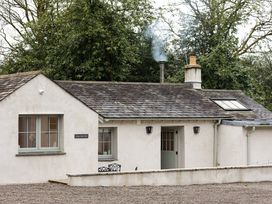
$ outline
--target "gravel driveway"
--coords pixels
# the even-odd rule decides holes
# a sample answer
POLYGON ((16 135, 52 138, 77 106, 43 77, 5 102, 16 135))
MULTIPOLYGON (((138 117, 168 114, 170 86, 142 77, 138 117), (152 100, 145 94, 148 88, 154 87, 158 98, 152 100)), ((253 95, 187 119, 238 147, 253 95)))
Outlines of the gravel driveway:
POLYGON ((173 186, 166 186, 156 187, 152 186, 132 187, 72 187, 60 184, 53 184, 49 183, 43 184, 17 185, 10 185, 0 186, 0 203, 21 204, 25 203, 29 204, 44 203, 66 203, 64 204, 75 203, 124 203, 173 203, 272 203, 272 182, 266 182, 262 183, 243 183, 212 185, 173 186))

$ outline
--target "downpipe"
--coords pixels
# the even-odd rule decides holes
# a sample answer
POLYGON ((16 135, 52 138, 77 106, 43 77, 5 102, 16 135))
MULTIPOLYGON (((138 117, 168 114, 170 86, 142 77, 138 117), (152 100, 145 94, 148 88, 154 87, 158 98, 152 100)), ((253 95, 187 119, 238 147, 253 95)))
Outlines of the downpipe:
POLYGON ((247 150, 246 154, 247 162, 247 166, 251 165, 250 164, 250 147, 249 140, 250 134, 256 130, 256 128, 254 125, 253 128, 252 126, 250 130, 250 127, 246 127, 246 146, 247 150))
POLYGON ((219 166, 218 161, 218 128, 222 121, 221 119, 219 120, 218 121, 214 123, 214 135, 213 142, 214 140, 213 149, 213 166, 215 167, 219 166))

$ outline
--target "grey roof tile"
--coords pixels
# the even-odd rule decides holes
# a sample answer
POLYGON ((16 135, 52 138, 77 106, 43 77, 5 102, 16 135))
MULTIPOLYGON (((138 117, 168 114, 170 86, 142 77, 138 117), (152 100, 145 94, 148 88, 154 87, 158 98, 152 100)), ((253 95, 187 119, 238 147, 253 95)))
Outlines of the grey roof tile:
POLYGON ((216 98, 227 99, 231 99, 235 98, 239 101, 249 109, 251 109, 251 111, 227 111, 225 112, 233 117, 233 118, 238 119, 272 119, 272 113, 260 104, 256 102, 251 98, 245 95, 242 91, 238 90, 218 90, 210 89, 212 90, 207 90, 203 89, 205 90, 200 90, 205 97, 216 99, 216 98))
POLYGON ((34 71, 36 72, 25 72, 13 74, 5 75, 0 75, 0 102, 19 88, 25 84, 36 76, 41 72, 37 71, 34 71))
POLYGON ((272 118, 271 112, 245 95, 241 91, 201 90, 196 90, 185 84, 163 84, 141 83, 88 82, 68 81, 56 81, 60 86, 80 100, 88 106, 96 111, 101 115, 107 118, 231 118, 236 119, 240 118, 247 119, 272 118), (252 111, 226 111, 221 108, 212 101, 211 98, 236 98, 246 105, 252 111))

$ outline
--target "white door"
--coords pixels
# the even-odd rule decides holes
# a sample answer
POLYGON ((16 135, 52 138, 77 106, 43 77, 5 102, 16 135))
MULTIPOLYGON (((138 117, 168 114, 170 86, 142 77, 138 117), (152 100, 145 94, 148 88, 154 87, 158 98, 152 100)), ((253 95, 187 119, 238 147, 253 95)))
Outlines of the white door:
POLYGON ((167 128, 162 128, 161 137, 161 167, 162 169, 166 169, 177 168, 178 166, 178 137, 177 132, 175 129, 167 128))

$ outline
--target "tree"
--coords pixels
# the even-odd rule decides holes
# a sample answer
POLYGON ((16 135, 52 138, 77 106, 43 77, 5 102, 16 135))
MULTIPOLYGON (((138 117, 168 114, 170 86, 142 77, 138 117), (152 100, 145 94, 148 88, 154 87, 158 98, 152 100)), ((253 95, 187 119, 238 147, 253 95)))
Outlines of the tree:
POLYGON ((199 57, 199 62, 202 66, 203 80, 204 87, 209 88, 245 89, 248 87, 249 77, 246 71, 242 69, 240 56, 253 52, 258 52, 259 46, 272 36, 272 25, 271 1, 237 0, 182 0, 180 4, 187 6, 190 10, 189 14, 183 14, 180 16, 183 23, 180 26, 178 30, 168 21, 170 28, 175 37, 174 43, 176 50, 180 53, 176 56, 187 55, 193 50, 199 57), (248 28, 248 32, 244 32, 244 36, 241 40, 238 35, 238 29, 247 24, 253 26, 248 28))
POLYGON ((247 68, 250 75, 250 86, 247 90, 247 93, 254 98, 259 102, 269 109, 272 110, 272 94, 271 96, 272 90, 272 51, 270 51, 257 55, 251 56, 247 56, 243 58, 243 66, 247 68))
POLYGON ((0 20, 1 26, 0 35, 2 43, 1 44, 1 48, 2 52, 0 54, 5 56, 5 53, 8 53, 17 49, 16 45, 23 40, 26 41, 30 37, 41 40, 43 39, 38 30, 33 29, 32 25, 34 25, 40 21, 44 20, 48 20, 59 14, 61 8, 66 4, 64 0, 2 0, 0 6, 0 20))
POLYGON ((147 47, 148 42, 144 37, 144 28, 149 24, 152 19, 152 9, 151 5, 148 1, 142 0, 133 1, 123 0, 96 1, 90 0, 75 0, 62 5, 61 9, 56 14, 51 12, 47 15, 44 15, 39 19, 26 24, 32 28, 33 33, 40 33, 39 38, 35 35, 25 35, 22 41, 16 45, 16 49, 9 54, 4 61, 3 72, 12 72, 39 69, 43 70, 48 76, 54 79, 100 80, 127 80, 133 70, 132 67, 138 66, 143 60, 142 49, 147 47))

